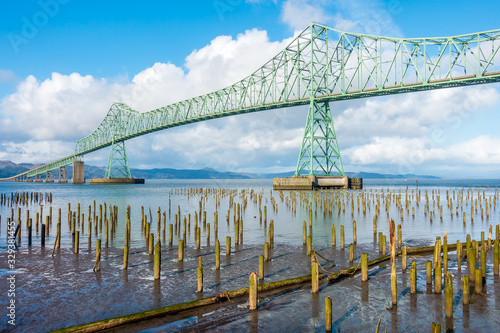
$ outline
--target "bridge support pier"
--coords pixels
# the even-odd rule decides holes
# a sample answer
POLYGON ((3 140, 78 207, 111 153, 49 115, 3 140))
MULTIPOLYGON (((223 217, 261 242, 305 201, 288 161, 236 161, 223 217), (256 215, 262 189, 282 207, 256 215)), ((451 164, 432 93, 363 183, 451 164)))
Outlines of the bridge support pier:
POLYGON ((39 174, 35 175, 34 183, 35 182, 43 182, 41 178, 41 174, 39 174))
POLYGON ((84 162, 82 161, 74 161, 73 164, 73 172, 72 183, 75 184, 83 184, 85 183, 84 170, 84 162))
POLYGON ((53 172, 51 171, 47 171, 46 174, 46 178, 45 183, 52 183, 54 182, 53 177, 53 172))
POLYGON ((319 103, 315 100, 311 99, 300 152, 295 176, 299 176, 303 171, 307 171, 307 175, 311 176, 314 175, 318 176, 322 175, 331 176, 335 174, 343 176, 345 175, 343 168, 330 109, 329 103, 319 103))
POLYGON ((61 183, 67 183, 66 176, 66 170, 65 166, 63 166, 59 168, 59 180, 56 182, 61 183))

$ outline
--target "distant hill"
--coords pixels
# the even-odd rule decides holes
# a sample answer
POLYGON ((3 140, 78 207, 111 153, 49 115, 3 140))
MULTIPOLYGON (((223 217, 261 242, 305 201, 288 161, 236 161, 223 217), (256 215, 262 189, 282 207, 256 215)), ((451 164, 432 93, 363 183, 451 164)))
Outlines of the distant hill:
POLYGON ((29 170, 30 169, 28 166, 21 164, 17 164, 10 161, 0 161, 0 178, 7 178, 12 176, 29 170))
POLYGON ((356 173, 347 173, 348 176, 351 177, 367 179, 422 179, 441 179, 441 177, 438 177, 429 175, 425 175, 403 174, 385 174, 375 173, 360 172, 356 173))
MULTIPOLYGON (((130 169, 134 178, 157 179, 269 179, 281 177, 289 177, 293 175, 293 171, 282 173, 255 173, 223 172, 209 168, 199 169, 184 169, 180 170, 176 169, 166 168, 156 169, 130 169)), ((346 173, 350 177, 357 177, 367 179, 440 179, 439 177, 423 175, 415 175, 411 174, 399 175, 359 172, 356 173, 346 173)), ((7 178, 18 174, 39 166, 41 164, 17 164, 10 161, 0 161, 0 178, 7 178)), ((85 178, 103 178, 105 175, 105 167, 85 165, 85 178)), ((72 178, 72 167, 67 167, 66 174, 67 179, 72 178)), ((55 170, 54 178, 56 178, 57 170, 55 170)))

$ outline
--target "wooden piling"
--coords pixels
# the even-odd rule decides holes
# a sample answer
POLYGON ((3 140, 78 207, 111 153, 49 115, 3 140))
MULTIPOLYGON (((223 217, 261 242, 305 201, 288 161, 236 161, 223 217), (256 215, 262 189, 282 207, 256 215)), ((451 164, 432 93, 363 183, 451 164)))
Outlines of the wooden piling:
POLYGON ((128 260, 129 248, 126 244, 124 247, 124 252, 123 265, 123 269, 128 269, 128 260))
POLYGON ((306 221, 303 221, 303 245, 306 245, 307 241, 307 226, 306 221))
POLYGON ((198 258, 197 277, 197 292, 199 293, 203 292, 203 291, 204 271, 202 262, 202 258, 200 255, 198 258))
POLYGON ((395 257, 396 251, 395 252, 396 247, 395 232, 396 232, 395 227, 395 223, 393 219, 392 218, 389 222, 389 233, 390 247, 391 261, 390 259, 391 267, 391 289, 392 303, 393 305, 397 304, 397 277, 395 257))
POLYGON ((405 246, 403 246, 402 251, 402 271, 405 272, 406 272, 407 266, 407 247, 405 246))
POLYGON ((169 224, 169 246, 170 248, 173 244, 173 224, 169 224))
POLYGON ((368 254, 366 253, 362 253, 361 256, 361 267, 362 277, 362 281, 367 281, 368 279, 368 254))
POLYGON ((256 310, 258 306, 258 290, 257 275, 254 271, 250 274, 249 281, 249 309, 252 310, 256 310))
POLYGON ((499 276, 499 241, 497 240, 494 241, 493 252, 493 262, 494 272, 494 276, 499 276))
POLYGON ((195 232, 196 230, 196 245, 197 249, 200 249, 201 247, 201 229, 200 227, 196 227, 195 232))
POLYGON ((232 237, 228 236, 226 238, 226 256, 230 256, 231 254, 231 238, 232 237))
POLYGON ((344 250, 345 248, 345 240, 344 229, 344 225, 341 225, 340 232, 341 248, 341 250, 344 250))
POLYGON ((335 247, 336 245, 336 233, 334 224, 333 223, 331 227, 332 239, 332 247, 335 247))
POLYGON ((453 317, 453 290, 452 277, 451 273, 447 272, 445 278, 445 311, 446 317, 450 318, 453 317))
POLYGON ((436 294, 438 294, 442 293, 442 269, 441 264, 439 261, 438 263, 434 268, 434 290, 436 294))
POLYGON ((264 259, 265 261, 269 261, 270 260, 269 255, 269 244, 266 242, 264 245, 264 259))
POLYGON ((311 258, 311 283, 312 293, 318 293, 319 289, 319 264, 316 259, 316 257, 314 253, 312 253, 311 258))
POLYGON ((101 239, 96 239, 96 259, 95 263, 93 267, 93 271, 96 272, 100 271, 101 253, 101 239))
POLYGON ((428 260, 427 262, 426 260, 426 281, 427 285, 432 285, 432 261, 428 260))
POLYGON ((349 262, 352 263, 354 259, 354 244, 351 243, 349 246, 349 262))
POLYGON ((44 247, 45 245, 46 226, 47 225, 43 224, 41 226, 41 246, 44 247))
POLYGON ((149 255, 153 255, 154 253, 154 234, 152 233, 150 233, 148 237, 148 251, 149 255))
POLYGON ((467 249, 468 269, 469 281, 473 282, 474 280, 475 282, 475 275, 476 263, 474 250, 471 244, 467 249))
POLYGON ((215 251, 216 261, 216 270, 220 270, 220 243, 218 239, 216 239, 215 251))
POLYGON ((178 243, 178 261, 181 262, 183 261, 184 257, 184 240, 182 239, 180 239, 178 243))
POLYGON ((264 278, 264 257, 263 255, 259 255, 259 280, 263 280, 264 278))
POLYGON ((481 270, 482 274, 482 278, 486 278, 486 250, 484 246, 481 250, 480 258, 481 270))
POLYGON ((458 239, 457 241, 457 251, 456 249, 457 257, 457 268, 460 272, 461 271, 462 251, 462 244, 458 239))
POLYGON ((329 296, 325 298, 325 328, 326 332, 332 332, 332 298, 329 296))
POLYGON ((482 288, 483 290, 482 283, 482 270, 478 268, 476 269, 475 270, 475 279, 474 284, 475 282, 475 292, 479 294, 482 293, 482 288))
POLYGON ((312 251, 312 238, 313 237, 309 236, 307 238, 307 255, 311 255, 312 251))
POLYGON ((75 232, 74 252, 76 254, 80 253, 79 252, 79 232, 77 229, 75 232))
POLYGON ((154 248, 154 278, 155 280, 160 279, 161 265, 161 242, 159 236, 156 244, 154 248))
POLYGON ((469 277, 465 275, 463 275, 462 278, 462 294, 463 304, 465 305, 469 304, 469 277))
MULTIPOLYGON (((397 229, 397 236, 398 248, 401 248, 402 244, 402 229, 401 224, 398 224, 397 229)), ((405 269, 406 271, 406 268, 405 269)))
POLYGON ((414 259, 411 264, 410 271, 410 293, 412 294, 416 294, 417 288, 416 289, 417 283, 417 273, 416 262, 414 259))
POLYGON ((356 244, 357 242, 357 237, 356 222, 354 219, 353 224, 353 244, 356 244))

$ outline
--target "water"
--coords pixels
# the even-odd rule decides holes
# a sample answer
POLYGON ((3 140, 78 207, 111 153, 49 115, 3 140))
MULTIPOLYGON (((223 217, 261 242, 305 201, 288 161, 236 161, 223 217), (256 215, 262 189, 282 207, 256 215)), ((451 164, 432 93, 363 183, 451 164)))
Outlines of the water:
MULTIPOLYGON (((21 246, 16 250, 16 299, 17 331, 46 331, 179 303, 213 295, 247 286, 249 272, 255 271, 258 255, 263 254, 263 243, 267 241, 269 221, 274 219, 275 247, 271 253, 273 260, 266 264, 266 282, 310 274, 310 263, 302 243, 302 223, 309 220, 308 205, 311 192, 297 192, 296 212, 274 190, 272 195, 277 204, 277 212, 273 210, 271 200, 272 180, 149 180, 143 185, 123 185, 103 186, 33 183, 0 183, 0 193, 25 192, 52 193, 53 203, 43 203, 44 217, 52 206, 53 222, 44 248, 40 248, 40 234, 33 229, 33 246, 27 246, 26 221, 26 207, 34 221, 41 207, 37 204, 24 205, 21 216, 23 223, 21 246), (191 224, 186 236, 186 260, 180 264, 177 259, 177 241, 182 237, 181 226, 174 237, 173 246, 168 246, 168 226, 165 239, 160 228, 162 243, 162 277, 160 281, 153 281, 152 257, 148 255, 141 229, 141 205, 153 231, 157 235, 157 211, 165 212, 167 225, 174 222, 174 217, 180 205, 182 219, 190 214, 191 224), (201 249, 197 250, 194 238, 194 215, 199 209, 200 194, 188 195, 176 192, 194 188, 237 190, 233 203, 243 204, 242 189, 246 192, 247 206, 242 214, 244 229, 243 244, 234 245, 233 206, 229 207, 230 195, 220 196, 220 204, 216 205, 216 196, 208 194, 202 202, 210 227, 210 245, 206 241, 207 228, 201 225, 201 249), (98 214, 100 205, 118 206, 118 228, 107 249, 103 249, 102 270, 98 274, 92 271, 95 258, 95 234, 89 240, 87 232, 88 208, 95 200, 98 214), (79 202, 85 223, 80 239, 80 254, 71 253, 72 239, 67 218, 69 202, 74 213, 79 202), (131 253, 128 271, 122 269, 126 206, 131 205, 131 253), (218 237, 221 242, 221 271, 215 270, 213 219, 218 210, 219 229, 218 237), (202 294, 196 293, 196 258, 201 255, 205 266, 205 289, 202 294), (59 208, 62 212, 62 249, 51 255, 56 233, 55 227, 59 208), (255 193, 262 193, 262 207, 267 207, 267 221, 260 221, 258 204, 249 197, 252 188, 255 193), (225 238, 232 237, 232 256, 225 256, 225 238), (171 199, 171 214, 167 211, 171 199), (229 209, 229 223, 225 220, 229 209)), ((371 259, 378 256, 378 246, 373 234, 373 217, 375 213, 376 195, 389 192, 392 198, 388 215, 402 225, 404 246, 413 247, 432 244, 436 236, 447 234, 449 242, 464 241, 467 234, 479 240, 483 231, 488 238, 489 226, 499 224, 498 202, 491 206, 489 219, 481 216, 480 208, 474 212, 474 223, 470 219, 470 193, 473 199, 493 197, 500 180, 419 180, 421 199, 417 206, 415 181, 384 180, 363 180, 370 204, 365 215, 357 204, 358 191, 354 192, 355 208, 352 216, 350 202, 339 215, 335 206, 331 215, 323 212, 319 202, 313 220, 313 248, 336 263, 337 267, 324 266, 326 270, 334 272, 351 266, 347 251, 339 251, 339 233, 341 225, 345 225, 345 236, 347 245, 353 240, 352 221, 357 221, 356 263, 361 252, 369 253, 371 259), (436 201, 433 223, 424 209, 426 190, 429 196, 430 210, 433 204, 432 191, 440 193, 444 216, 441 221, 436 201), (406 190, 411 200, 410 207, 415 207, 415 219, 405 209, 402 222, 394 200, 400 190, 404 204, 406 190), (446 191, 453 199, 454 210, 459 195, 464 195, 463 208, 459 208, 459 215, 450 216, 446 200, 446 191), (331 224, 336 227, 337 247, 332 249, 331 224), (462 211, 468 216, 464 225, 462 211)), ((358 277, 355 283, 344 282, 323 288, 321 299, 314 299, 307 288, 291 291, 263 303, 257 321, 244 310, 231 304, 222 309, 213 309, 213 315, 195 313, 196 321, 181 315, 177 324, 171 324, 175 317, 151 327, 164 327, 160 331, 182 330, 194 327, 234 331, 236 322, 252 330, 266 330, 273 327, 266 318, 281 316, 285 328, 287 320, 304 320, 305 324, 289 327, 290 331, 321 330, 322 295, 329 292, 349 298, 364 288, 358 277), (313 307, 313 312, 303 313, 300 306, 313 307)), ((346 309, 347 304, 340 305, 343 316, 338 324, 347 332, 349 328, 374 329, 381 310, 385 311, 387 287, 383 279, 388 270, 376 267, 370 289, 370 296, 375 292, 377 300, 356 297, 346 309), (355 319, 363 308, 363 325, 355 319)), ((11 216, 11 207, 0 206, 1 224, 0 228, 1 278, 8 276, 7 255, 6 218, 11 216)), ((499 293, 494 293, 493 300, 476 301, 499 315, 499 293)), ((388 234, 388 218, 382 203, 377 231, 388 234)), ((422 315, 434 312, 435 300, 429 308, 419 299, 420 324, 431 319, 422 315)), ((401 324, 389 313, 384 315, 393 331, 401 331, 401 324)), ((1 296, 0 307, 5 309, 9 298, 1 296)), ((401 304, 411 305, 410 299, 403 294, 401 304)), ((12 328, 3 316, 2 328, 12 328)), ((494 324, 488 314, 480 318, 494 324)), ((290 199, 290 192, 284 191, 284 197, 290 199)), ((467 327, 480 327, 469 321, 467 327)), ((399 322, 407 318, 400 313, 399 322)), ((134 327, 130 331, 136 331, 145 327, 134 327)), ((424 260, 418 259, 424 268, 424 260)), ((460 281, 456 278, 457 290, 460 281)))

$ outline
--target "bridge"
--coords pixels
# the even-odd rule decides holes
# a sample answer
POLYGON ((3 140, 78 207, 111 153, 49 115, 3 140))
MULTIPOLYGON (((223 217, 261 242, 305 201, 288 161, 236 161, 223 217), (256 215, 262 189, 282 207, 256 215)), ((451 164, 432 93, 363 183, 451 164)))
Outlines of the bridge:
POLYGON ((202 96, 198 96, 143 113, 133 110, 123 103, 114 103, 103 120, 94 132, 77 142, 74 154, 12 177, 16 181, 41 181, 41 175, 46 174, 46 181, 52 181, 52 171, 58 169, 60 181, 65 181, 65 166, 73 164, 73 183, 84 183, 82 157, 87 154, 111 146, 111 151, 106 172, 106 178, 131 178, 125 147, 125 141, 146 134, 192 123, 247 113, 304 105, 309 106, 301 148, 299 154, 295 175, 344 175, 344 171, 331 114, 330 104, 337 101, 499 82, 500 78, 500 30, 495 30, 450 37, 418 38, 397 38, 342 32, 317 23, 311 23, 283 50, 246 78, 227 87, 202 96))

